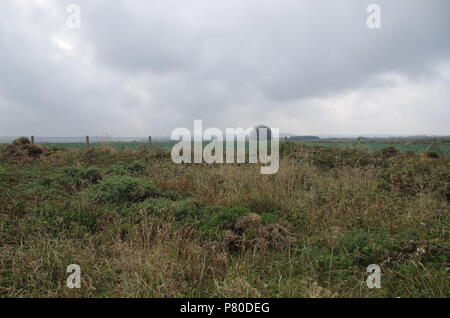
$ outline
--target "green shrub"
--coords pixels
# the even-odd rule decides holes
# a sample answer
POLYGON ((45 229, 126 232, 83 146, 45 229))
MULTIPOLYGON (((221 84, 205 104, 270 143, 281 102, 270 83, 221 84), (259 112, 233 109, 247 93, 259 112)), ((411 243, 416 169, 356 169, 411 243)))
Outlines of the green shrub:
POLYGON ((175 210, 174 214, 175 220, 181 223, 193 225, 195 225, 199 224, 201 219, 204 219, 203 214, 206 211, 202 211, 202 209, 199 205, 194 202, 191 201, 187 201, 187 202, 175 210))
POLYGON ((169 215, 173 214, 177 209, 184 204, 184 201, 173 201, 166 198, 160 197, 162 198, 149 198, 142 202, 137 207, 139 211, 160 216, 169 215))
POLYGON ((285 141, 280 143, 280 152, 281 156, 292 156, 296 153, 297 147, 296 143, 291 141, 285 141))
POLYGON ((384 170, 382 174, 380 174, 378 184, 378 188, 386 190, 393 190, 397 191, 402 194, 406 194, 413 195, 418 191, 418 187, 415 180, 413 171, 409 169, 405 168, 400 169, 396 168, 390 168, 384 170))
POLYGON ((314 152, 312 154, 312 161, 314 165, 320 168, 325 169, 331 169, 336 167, 337 166, 336 153, 333 149, 329 149, 325 148, 325 149, 316 148, 314 152))
POLYGON ((117 165, 113 165, 109 166, 106 172, 109 174, 117 175, 121 176, 126 174, 127 172, 124 166, 120 164, 115 164, 117 165))
POLYGON ((0 179, 4 178, 6 176, 7 172, 6 168, 5 168, 1 166, 0 167, 0 179))
POLYGON ((382 177, 378 180, 377 187, 378 189, 386 191, 391 191, 392 189, 390 182, 387 179, 386 181, 386 177, 382 177))
POLYGON ((375 231, 365 231, 360 229, 356 229, 342 236, 339 242, 339 247, 347 253, 353 254, 357 259, 369 264, 372 263, 376 263, 384 260, 388 255, 390 249, 394 247, 394 242, 389 236, 386 230, 382 229, 375 231))
POLYGON ((273 224, 277 223, 278 216, 276 214, 272 213, 264 213, 262 214, 261 215, 261 220, 263 224, 273 224))
POLYGON ((394 147, 392 146, 389 147, 383 148, 380 152, 383 158, 389 158, 397 155, 401 152, 394 147))
POLYGON ((314 165, 323 169, 329 169, 343 167, 347 166, 350 167, 361 167, 365 166, 369 164, 369 155, 367 151, 362 149, 337 149, 317 147, 312 154, 312 161, 314 165))
POLYGON ((94 167, 89 167, 85 169, 83 169, 76 167, 69 167, 65 169, 64 170, 64 174, 74 180, 80 181, 85 181, 90 183, 94 183, 97 182, 102 179, 101 171, 98 168, 94 167))
POLYGON ((60 202, 43 202, 32 207, 27 215, 22 221, 22 225, 31 232, 39 230, 44 231, 49 236, 55 236, 64 231, 64 234, 70 236, 88 232, 93 233, 98 229, 98 218, 105 214, 107 210, 102 208, 96 209, 80 209, 79 207, 73 206, 68 207, 67 205, 60 202))
POLYGON ((89 183, 96 183, 102 180, 102 175, 99 169, 94 167, 90 167, 80 171, 80 177, 82 181, 89 183))
POLYGON ((55 179, 57 183, 65 187, 69 190, 79 190, 91 184, 97 183, 103 179, 101 172, 98 168, 91 167, 84 169, 76 167, 68 167, 63 170, 63 173, 56 175, 55 179))
POLYGON ((223 208, 207 206, 199 206, 194 202, 188 201, 177 209, 174 214, 175 219, 182 224, 188 224, 191 226, 198 228, 203 235, 213 236, 215 233, 219 233, 222 230, 232 229, 238 217, 246 215, 251 212, 248 208, 240 207, 223 208))
POLYGON ((203 229, 207 230, 216 229, 231 229, 234 225, 238 217, 246 215, 252 212, 249 209, 241 207, 233 207, 229 208, 225 208, 218 211, 211 216, 208 221, 204 223, 203 229))
POLYGON ((81 169, 76 167, 68 167, 64 169, 64 174, 65 174, 70 177, 75 177, 79 176, 81 169))
POLYGON ((128 170, 132 172, 140 172, 145 170, 145 164, 143 162, 139 161, 134 161, 131 165, 128 170))
POLYGON ((153 153, 152 158, 160 160, 165 159, 171 159, 171 155, 170 151, 165 150, 161 149, 156 149, 153 153))
POLYGON ((200 232, 203 236, 211 238, 218 237, 227 230, 232 230, 236 222, 239 217, 244 216, 250 213, 250 209, 239 207, 231 207, 212 211, 205 213, 206 218, 201 221, 200 232))
POLYGON ((369 164, 369 155, 367 151, 366 150, 358 149, 344 149, 340 154, 340 160, 342 161, 343 165, 351 167, 361 167, 365 166, 369 164))
POLYGON ((159 190, 149 181, 136 178, 129 176, 113 176, 106 179, 99 184, 93 185, 86 190, 86 194, 95 201, 100 202, 120 203, 127 202, 136 202, 157 195, 159 190))
POLYGON ((427 153, 427 157, 435 159, 438 159, 440 156, 438 152, 434 151, 428 151, 427 153))

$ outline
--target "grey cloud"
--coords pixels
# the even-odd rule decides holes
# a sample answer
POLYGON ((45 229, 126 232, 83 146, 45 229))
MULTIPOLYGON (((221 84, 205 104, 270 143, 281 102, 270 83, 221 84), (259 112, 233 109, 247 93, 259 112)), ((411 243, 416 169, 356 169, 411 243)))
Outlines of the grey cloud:
POLYGON ((354 1, 285 1, 281 3, 272 1, 231 1, 226 5, 204 1, 193 1, 188 5, 179 1, 169 1, 159 5, 145 5, 146 1, 127 1, 112 5, 108 2, 88 16, 91 40, 96 46, 99 58, 110 66, 130 72, 186 72, 197 78, 208 80, 213 79, 223 81, 233 88, 248 82, 256 85, 271 98, 278 100, 302 98, 334 92, 360 85, 373 75, 389 71, 397 71, 413 76, 430 71, 430 67, 450 56, 450 46, 444 30, 450 29, 450 21, 446 15, 450 8, 448 1, 397 1, 379 1, 382 11, 383 27, 379 30, 371 30, 366 27, 366 6, 374 1, 360 1, 357 6, 354 1), (212 6, 224 7, 223 10, 200 10, 212 6))
MULTIPOLYGON (((450 99, 444 88, 450 78, 441 76, 439 69, 450 61, 449 18, 450 4, 447 0, 415 1, 399 0, 343 1, 259 0, 237 1, 180 0, 78 1, 82 10, 82 30, 68 30, 65 26, 65 7, 73 1, 43 1, 41 6, 25 1, 2 0, 0 4, 0 110, 0 135, 18 134, 25 130, 48 135, 64 135, 102 132, 108 130, 115 135, 169 134, 174 127, 190 125, 194 119, 204 119, 209 125, 222 126, 250 125, 262 121, 286 124, 287 129, 296 129, 291 122, 298 116, 298 126, 309 126, 303 121, 309 118, 319 121, 310 133, 320 133, 321 118, 329 118, 319 101, 328 100, 342 106, 337 100, 347 92, 367 92, 378 89, 389 97, 390 89, 413 82, 419 83, 425 92, 431 94, 426 85, 433 82, 442 101, 436 102, 433 96, 419 97, 411 108, 411 126, 424 104, 431 105, 434 111, 448 117, 446 102, 450 99), (366 8, 369 3, 378 3, 382 9, 382 29, 372 31, 366 27, 366 8), (397 74, 407 79, 399 84, 382 78, 387 73, 397 74), (74 47, 66 51, 53 42, 56 38, 74 47)), ((428 130, 446 131, 441 116, 431 115, 422 122, 428 130)), ((336 133, 351 131, 352 127, 361 127, 348 118, 347 125, 336 126, 336 133)), ((373 119, 371 126, 383 128, 382 117, 373 119)), ((321 125, 328 125, 330 121, 324 119, 321 125)), ((385 103, 393 106, 394 100, 385 103)))

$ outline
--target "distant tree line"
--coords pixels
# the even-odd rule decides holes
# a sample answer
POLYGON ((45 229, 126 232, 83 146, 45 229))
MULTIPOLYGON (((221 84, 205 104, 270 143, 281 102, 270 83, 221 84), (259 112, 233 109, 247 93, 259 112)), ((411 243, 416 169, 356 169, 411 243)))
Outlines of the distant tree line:
POLYGON ((320 140, 321 139, 317 136, 292 136, 288 138, 291 140, 304 141, 320 140))

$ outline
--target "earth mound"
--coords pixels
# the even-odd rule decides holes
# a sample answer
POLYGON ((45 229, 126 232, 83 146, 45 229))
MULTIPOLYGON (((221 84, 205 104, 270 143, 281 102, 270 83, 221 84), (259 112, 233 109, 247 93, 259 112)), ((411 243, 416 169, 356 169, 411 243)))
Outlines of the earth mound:
POLYGON ((42 157, 46 157, 51 155, 51 150, 48 148, 38 144, 32 144, 27 137, 20 137, 12 142, 12 143, 5 148, 3 152, 3 156, 8 159, 25 159, 29 158, 34 159, 39 159, 42 157))

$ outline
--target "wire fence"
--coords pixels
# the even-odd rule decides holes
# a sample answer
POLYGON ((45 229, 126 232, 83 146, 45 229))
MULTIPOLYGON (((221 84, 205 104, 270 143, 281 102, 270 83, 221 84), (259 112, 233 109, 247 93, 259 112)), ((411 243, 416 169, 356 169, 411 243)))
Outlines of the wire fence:
MULTIPOLYGON (((152 136, 144 137, 115 137, 107 136, 109 137, 99 136, 90 136, 68 137, 54 137, 32 136, 28 136, 31 142, 45 144, 71 143, 75 144, 80 143, 103 143, 126 142, 146 143, 151 142, 163 142, 170 141, 170 138, 166 137, 150 137, 152 136)), ((10 136, 8 137, 0 137, 0 144, 6 144, 10 143, 20 137, 18 136, 10 136)))

